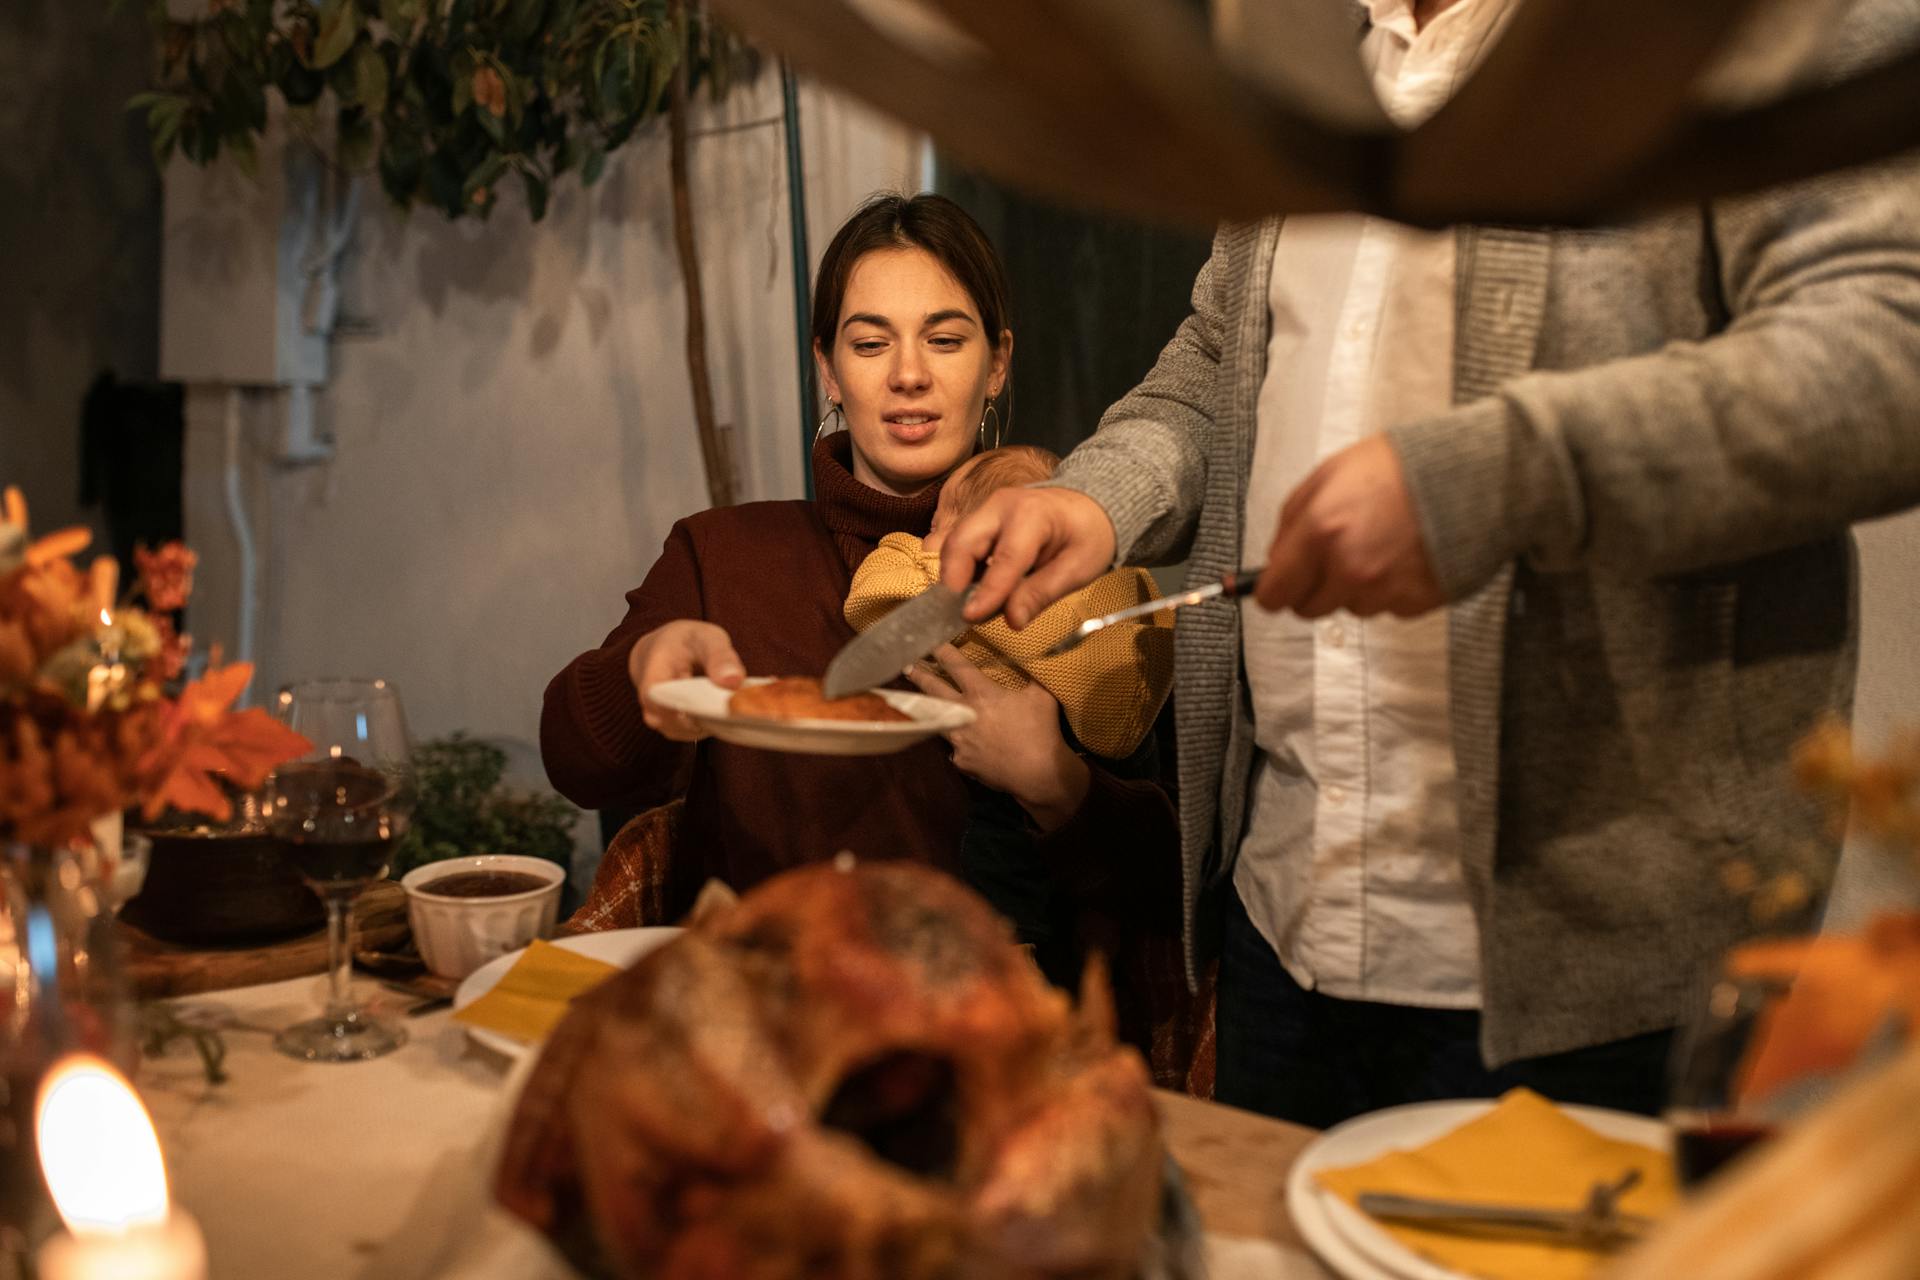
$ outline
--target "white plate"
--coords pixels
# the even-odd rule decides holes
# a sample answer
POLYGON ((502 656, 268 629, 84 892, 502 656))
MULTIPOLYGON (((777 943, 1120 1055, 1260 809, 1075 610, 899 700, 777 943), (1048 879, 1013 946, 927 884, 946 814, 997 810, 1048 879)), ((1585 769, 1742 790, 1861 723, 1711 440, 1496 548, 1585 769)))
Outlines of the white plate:
MULTIPOLYGON (((1287 1186, 1288 1210, 1303 1239, 1329 1268, 1349 1280, 1463 1280, 1462 1274, 1429 1262, 1403 1246, 1373 1220, 1319 1185, 1314 1176, 1318 1170, 1361 1163, 1396 1149, 1416 1148, 1488 1112, 1495 1103, 1490 1100, 1462 1100, 1410 1104, 1356 1117, 1323 1133, 1302 1151, 1291 1169, 1287 1186)), ((1605 1137, 1634 1142, 1663 1151, 1670 1150, 1670 1132, 1662 1122, 1640 1115, 1580 1105, 1562 1105, 1560 1109, 1605 1137)))
MULTIPOLYGON (((965 704, 915 693, 885 689, 873 690, 891 706, 911 718, 905 722, 871 722, 816 719, 771 720, 731 715, 728 704, 732 693, 702 676, 658 683, 652 687, 652 697, 659 705, 687 714, 715 737, 737 745, 797 753, 850 756, 883 754, 898 751, 937 734, 972 724, 977 717, 965 704)), ((749 678, 745 685, 766 684, 771 678, 749 678)))
MULTIPOLYGON (((676 927, 646 927, 611 930, 553 939, 551 945, 623 968, 629 967, 642 956, 678 936, 684 930, 676 927)), ((523 948, 497 957, 469 975, 456 990, 452 1007, 457 1012, 471 1004, 493 988, 527 950, 523 948)), ((490 1029, 462 1024, 468 1035, 477 1042, 512 1059, 518 1059, 537 1047, 490 1029)))

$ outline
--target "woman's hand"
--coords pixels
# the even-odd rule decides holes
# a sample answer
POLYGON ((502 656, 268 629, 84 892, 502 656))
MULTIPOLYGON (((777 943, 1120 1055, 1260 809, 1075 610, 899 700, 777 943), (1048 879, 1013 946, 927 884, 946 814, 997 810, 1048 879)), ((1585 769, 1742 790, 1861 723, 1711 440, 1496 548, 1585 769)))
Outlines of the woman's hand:
POLYGON ((1057 701, 1036 681, 1015 692, 1005 689, 984 674, 951 645, 942 645, 933 655, 952 679, 951 685, 922 663, 908 669, 907 676, 923 693, 969 705, 977 714, 975 724, 949 732, 955 767, 986 785, 1014 796, 1042 831, 1053 831, 1073 816, 1084 800, 1091 782, 1088 767, 1066 744, 1059 730, 1057 701))
POLYGON ((672 740, 693 742, 706 734, 690 717, 652 702, 649 691, 659 682, 704 674, 722 688, 737 688, 745 676, 744 667, 723 627, 695 620, 677 620, 653 629, 635 642, 628 659, 628 672, 640 700, 646 725, 672 740))

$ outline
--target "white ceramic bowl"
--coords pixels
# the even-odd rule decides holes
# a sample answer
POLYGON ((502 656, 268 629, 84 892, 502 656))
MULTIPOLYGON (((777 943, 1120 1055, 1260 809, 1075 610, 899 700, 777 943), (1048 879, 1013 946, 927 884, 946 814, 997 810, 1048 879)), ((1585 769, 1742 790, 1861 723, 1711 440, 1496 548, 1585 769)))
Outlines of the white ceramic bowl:
POLYGON ((482 854, 431 862, 408 872, 400 881, 408 896, 409 919, 415 942, 427 967, 436 975, 461 979, 497 956, 526 946, 534 939, 552 935, 566 869, 545 859, 511 855, 482 854), (420 886, 442 877, 468 871, 515 871, 539 876, 543 886, 511 895, 462 897, 424 892, 420 886))

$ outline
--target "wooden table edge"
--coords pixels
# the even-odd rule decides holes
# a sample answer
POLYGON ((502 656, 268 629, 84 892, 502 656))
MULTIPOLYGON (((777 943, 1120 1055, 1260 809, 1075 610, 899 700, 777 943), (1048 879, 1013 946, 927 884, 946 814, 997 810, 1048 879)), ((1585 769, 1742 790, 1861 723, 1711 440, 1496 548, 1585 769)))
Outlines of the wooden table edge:
POLYGON ((1165 1143, 1185 1175, 1191 1195, 1209 1232, 1264 1239, 1298 1250, 1308 1250, 1289 1213, 1286 1201, 1286 1182, 1297 1156, 1319 1134, 1315 1130, 1171 1091, 1157 1089, 1153 1092, 1162 1118, 1165 1143))

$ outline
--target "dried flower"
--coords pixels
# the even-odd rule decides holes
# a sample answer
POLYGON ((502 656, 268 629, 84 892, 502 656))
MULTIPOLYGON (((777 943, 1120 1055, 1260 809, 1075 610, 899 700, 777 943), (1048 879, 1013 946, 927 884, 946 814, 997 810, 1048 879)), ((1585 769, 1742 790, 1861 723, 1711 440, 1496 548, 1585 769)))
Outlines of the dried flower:
POLYGON ((193 588, 193 574, 198 562, 198 555, 176 539, 164 544, 156 550, 149 550, 143 546, 136 547, 134 556, 140 590, 150 608, 162 612, 173 612, 184 608, 193 588))
MULTIPOLYGON (((90 542, 86 529, 72 529, 30 542, 25 500, 15 488, 0 494, 0 838, 50 844, 84 838, 93 818, 138 804, 150 815, 170 807, 228 817, 230 804, 211 776, 224 774, 242 787, 257 786, 274 765, 303 753, 308 743, 261 710, 235 711, 232 706, 252 675, 247 664, 217 667, 170 702, 159 685, 180 675, 188 646, 164 614, 156 617, 116 597, 120 571, 111 557, 97 557, 84 573, 69 558, 90 542)), ((184 546, 173 543, 137 555, 141 592, 154 608, 184 606, 196 558, 184 546)))

